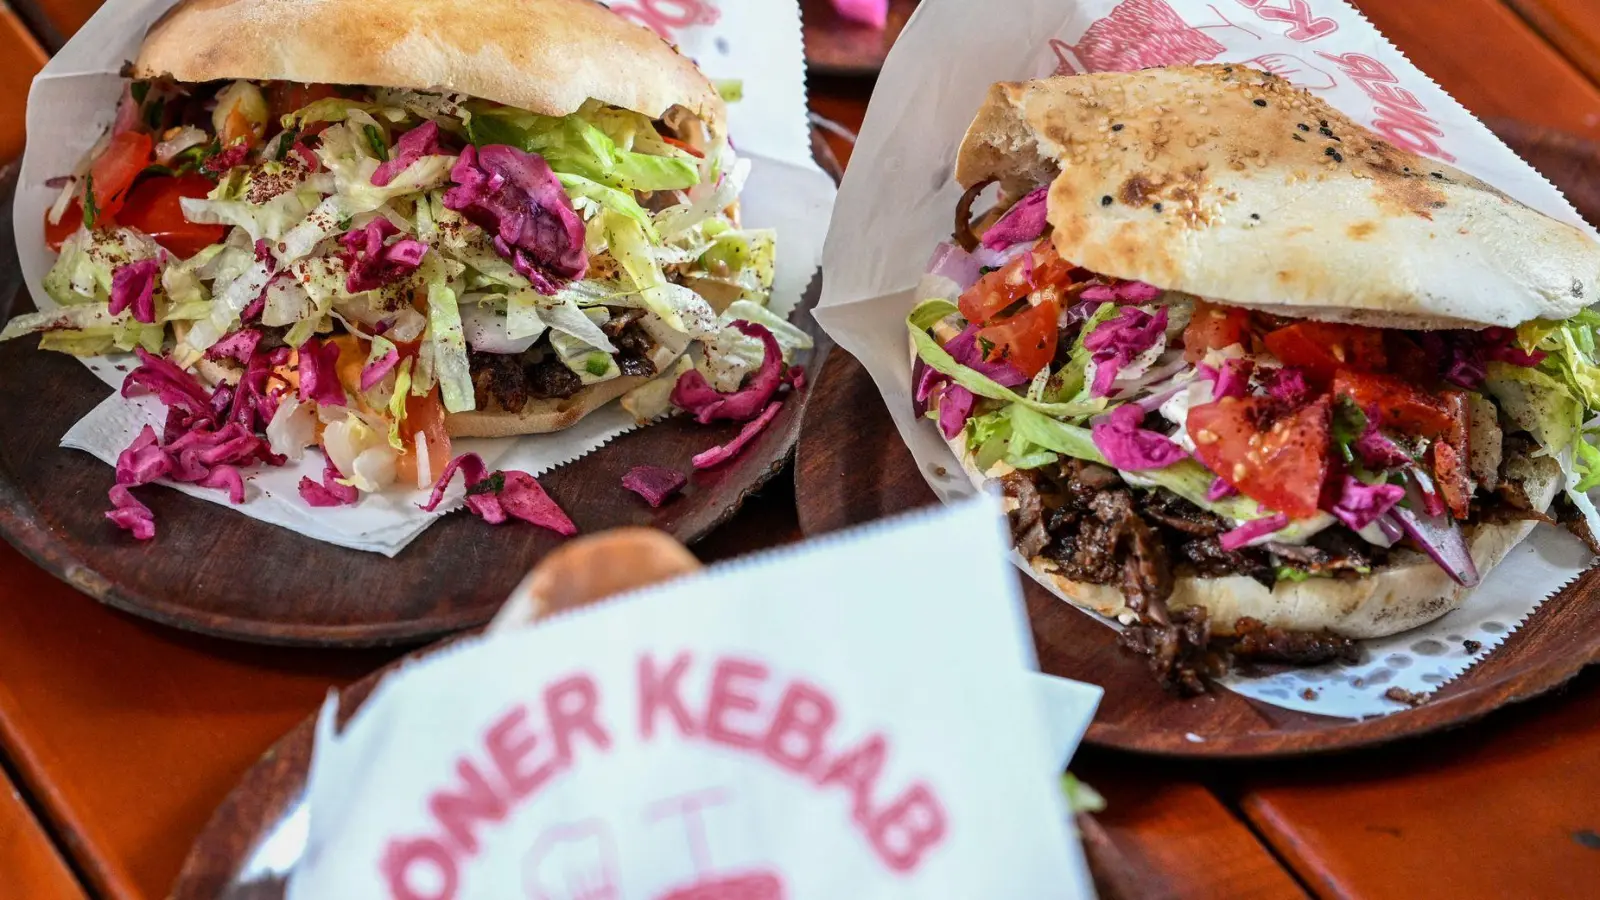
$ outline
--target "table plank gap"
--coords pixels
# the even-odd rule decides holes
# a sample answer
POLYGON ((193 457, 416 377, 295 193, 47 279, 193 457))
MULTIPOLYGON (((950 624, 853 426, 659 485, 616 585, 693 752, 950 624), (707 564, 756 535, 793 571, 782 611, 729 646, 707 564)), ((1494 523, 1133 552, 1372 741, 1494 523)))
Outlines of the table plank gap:
POLYGON ((1419 68, 1476 115, 1511 117, 1588 136, 1600 136, 1600 89, 1500 0, 1452 0, 1448 2, 1396 2, 1392 0, 1354 0, 1367 18, 1419 68))
POLYGON ((1569 0, 1503 0, 1506 4, 1536 32, 1561 53, 1569 63, 1585 73, 1591 81, 1600 84, 1600 6, 1569 0))
POLYGON ((55 841, 7 772, 0 768, 0 895, 33 900, 88 900, 89 896, 67 860, 58 849, 55 841))
POLYGON ((1250 779, 1239 804, 1244 816, 1285 861, 1318 893, 1366 898, 1448 896, 1461 900, 1514 896, 1581 896, 1600 883, 1600 779, 1600 670, 1590 668, 1563 691, 1502 711, 1484 723, 1374 752, 1286 765, 1250 779))

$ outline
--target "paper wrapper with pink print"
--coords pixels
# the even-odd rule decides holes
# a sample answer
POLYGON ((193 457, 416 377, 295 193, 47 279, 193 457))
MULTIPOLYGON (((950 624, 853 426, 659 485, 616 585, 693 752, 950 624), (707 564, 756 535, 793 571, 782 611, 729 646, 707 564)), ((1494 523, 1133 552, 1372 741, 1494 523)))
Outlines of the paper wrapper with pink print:
MULTIPOLYGON (((616 0, 615 10, 675 43, 712 78, 743 81, 743 101, 730 105, 728 130, 740 154, 752 160, 752 174, 740 199, 745 224, 778 229, 778 256, 772 308, 786 315, 799 301, 815 274, 834 193, 833 181, 811 160, 799 15, 796 0, 616 0)), ((111 122, 123 82, 116 73, 124 61, 134 58, 148 26, 174 4, 174 0, 108 0, 34 80, 27 111, 28 141, 13 209, 18 252, 26 282, 39 309, 55 308, 41 284, 56 255, 44 246, 42 218, 58 192, 45 182, 68 171, 111 122)), ((323 459, 313 451, 303 463, 247 471, 246 502, 235 510, 321 541, 395 556, 442 514, 461 506, 462 489, 454 486, 436 514, 419 510, 428 493, 401 489, 367 495, 357 506, 313 510, 298 497, 300 478, 322 479, 323 459)), ((492 466, 539 474, 574 460, 639 426, 614 403, 564 431, 538 437, 461 441, 459 450, 478 452, 492 466)), ((161 430, 165 412, 153 401, 128 402, 113 394, 63 436, 63 446, 86 451, 110 465, 147 423, 161 430)), ((91 370, 109 385, 118 386, 131 366, 125 360, 86 360, 91 370)), ((175 483, 173 488, 204 500, 226 504, 226 493, 175 483)))
POLYGON ((828 900, 835 898, 1090 898, 1094 894, 1057 779, 1100 698, 1097 688, 1037 674, 1015 574, 1003 560, 1002 520, 996 503, 982 499, 735 562, 529 627, 463 641, 386 677, 343 730, 335 728, 336 699, 323 708, 298 833, 274 839, 280 865, 294 864, 286 895, 296 898, 480 898, 517 896, 550 900, 828 900), (926 564, 928 549, 946 543, 988 552, 951 571, 926 564))
MULTIPOLYGON (((945 501, 974 492, 933 425, 912 416, 905 316, 917 300, 913 290, 936 243, 948 238, 960 189, 951 174, 962 136, 993 81, 1213 62, 1245 63, 1274 72, 1312 91, 1397 145, 1462 168, 1548 215, 1593 232, 1558 191, 1407 60, 1354 9, 1335 0, 1075 0, 1005 0, 980 5, 952 0, 924 0, 886 61, 839 196, 824 258, 824 291, 817 318, 834 339, 866 365, 930 487, 945 501)), ((1325 715, 1355 718, 1390 714, 1405 707, 1383 696, 1393 686, 1423 695, 1458 676, 1504 640, 1539 604, 1577 576, 1591 561, 1576 539, 1542 527, 1485 580, 1462 607, 1425 628, 1364 644, 1364 662, 1251 679, 1232 675, 1226 686, 1263 702, 1325 715)))

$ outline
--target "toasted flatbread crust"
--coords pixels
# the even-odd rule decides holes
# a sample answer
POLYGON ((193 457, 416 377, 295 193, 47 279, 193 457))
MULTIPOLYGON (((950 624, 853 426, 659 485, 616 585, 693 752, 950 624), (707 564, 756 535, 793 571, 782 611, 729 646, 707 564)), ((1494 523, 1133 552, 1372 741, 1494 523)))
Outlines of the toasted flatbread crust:
MULTIPOLYGON (((445 425, 451 437, 498 437, 547 433, 567 429, 590 413, 656 376, 623 376, 583 388, 569 398, 530 400, 522 410, 517 412, 506 411, 492 400, 489 409, 447 415, 445 425)), ((651 354, 658 373, 666 372, 681 354, 658 344, 651 354)))
POLYGON ((650 30, 586 0, 184 0, 152 26, 131 71, 134 78, 169 76, 183 83, 236 78, 376 86, 463 93, 547 115, 569 115, 589 97, 659 119, 678 106, 696 114, 715 134, 723 131, 727 110, 716 89, 694 64, 650 30))
POLYGON ((1600 246, 1584 232, 1536 212, 1470 175, 1388 144, 1320 99, 1280 78, 1239 64, 1058 77, 992 86, 961 147, 955 176, 965 186, 998 179, 1010 198, 1049 182, 1048 211, 1055 246, 1062 256, 1094 271, 1279 314, 1390 327, 1421 328, 1513 326, 1534 318, 1565 319, 1600 298, 1600 246))

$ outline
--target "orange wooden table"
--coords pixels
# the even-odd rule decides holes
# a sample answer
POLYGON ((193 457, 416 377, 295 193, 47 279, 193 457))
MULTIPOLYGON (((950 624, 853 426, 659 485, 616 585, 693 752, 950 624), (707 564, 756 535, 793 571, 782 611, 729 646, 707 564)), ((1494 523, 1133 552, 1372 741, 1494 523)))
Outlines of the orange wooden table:
MULTIPOLYGON (((1353 756, 1244 767, 1200 767, 1085 750, 1073 766, 1111 802, 1088 835, 1100 859, 1118 862, 1101 887, 1124 897, 1444 896, 1463 897, 1582 896, 1600 890, 1600 677, 1590 674, 1559 694, 1448 735, 1353 756)), ((179 633, 118 614, 77 593, 0 545, 0 897, 164 897, 193 837, 238 777, 275 738, 316 707, 329 687, 347 683, 394 657, 393 651, 317 652, 248 647, 179 633), (7 788, 8 773, 24 790, 22 798, 7 788)), ((1600 15, 1567 0, 1360 0, 1374 23, 1470 109, 1483 116, 1509 116, 1600 139, 1600 15)), ((95 10, 95 0, 35 0, 0 13, 0 135, 0 151, 19 148, 25 82, 54 48, 95 10)), ((797 538, 791 488, 779 482, 696 550, 708 560, 797 538)), ((848 126, 858 126, 871 85, 817 78, 812 85, 814 109, 848 126)))

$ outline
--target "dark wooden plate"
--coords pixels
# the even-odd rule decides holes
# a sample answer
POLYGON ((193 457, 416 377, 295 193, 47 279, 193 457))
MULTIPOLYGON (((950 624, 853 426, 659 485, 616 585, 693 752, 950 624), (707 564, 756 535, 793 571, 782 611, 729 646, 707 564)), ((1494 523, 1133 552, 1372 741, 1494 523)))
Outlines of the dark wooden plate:
MULTIPOLYGON (((392 560, 376 554, 334 547, 171 490, 156 488, 140 492, 158 520, 158 538, 138 543, 104 519, 113 470, 87 454, 58 447, 60 436, 108 394, 108 388, 73 358, 37 349, 36 338, 0 343, 0 536, 72 586, 116 608, 175 627, 251 642, 325 646, 362 646, 416 642, 484 623, 533 564, 562 540, 552 532, 518 523, 492 527, 467 514, 446 515, 392 560)), ((693 472, 690 457, 737 434, 738 425, 702 427, 681 417, 630 433, 539 479, 584 533, 624 525, 650 525, 690 544, 730 517, 749 495, 784 467, 796 440, 809 389, 787 399, 775 421, 733 461, 713 470, 693 472), (619 485, 624 472, 646 462, 692 473, 683 494, 656 510, 619 485)), ((10 217, 15 167, 0 181, 0 322, 33 306, 17 269, 10 217)), ((821 287, 815 279, 794 318, 818 343, 796 361, 814 370, 832 345, 809 314, 821 287)), ((815 139, 819 161, 837 176, 839 169, 823 142, 815 139)))
POLYGON ((918 0, 891 0, 886 28, 878 29, 844 19, 836 11, 831 0, 802 0, 803 33, 807 63, 810 70, 819 74, 846 76, 874 76, 881 68, 890 48, 916 7, 918 0))
MULTIPOLYGON (((1226 690, 1190 700, 1175 699, 1158 688, 1142 661, 1119 650, 1113 631, 1026 579, 1026 594, 1041 666, 1049 673, 1102 685, 1107 690, 1085 740, 1093 744, 1157 754, 1217 758, 1260 757, 1349 749, 1460 725, 1504 705, 1535 696, 1564 683, 1590 662, 1600 661, 1600 571, 1590 570, 1559 596, 1546 603, 1483 662, 1437 692, 1422 706, 1377 719, 1355 721, 1312 715, 1256 703, 1226 690), (1187 734, 1204 735, 1204 742, 1191 741, 1187 734)), ((841 350, 835 350, 819 377, 796 456, 796 493, 801 529, 811 537, 937 502, 895 429, 878 391, 860 363, 841 350)), ((1600 146, 1573 137, 1497 121, 1491 124, 1514 148, 1563 189, 1588 219, 1600 223, 1600 146)))

